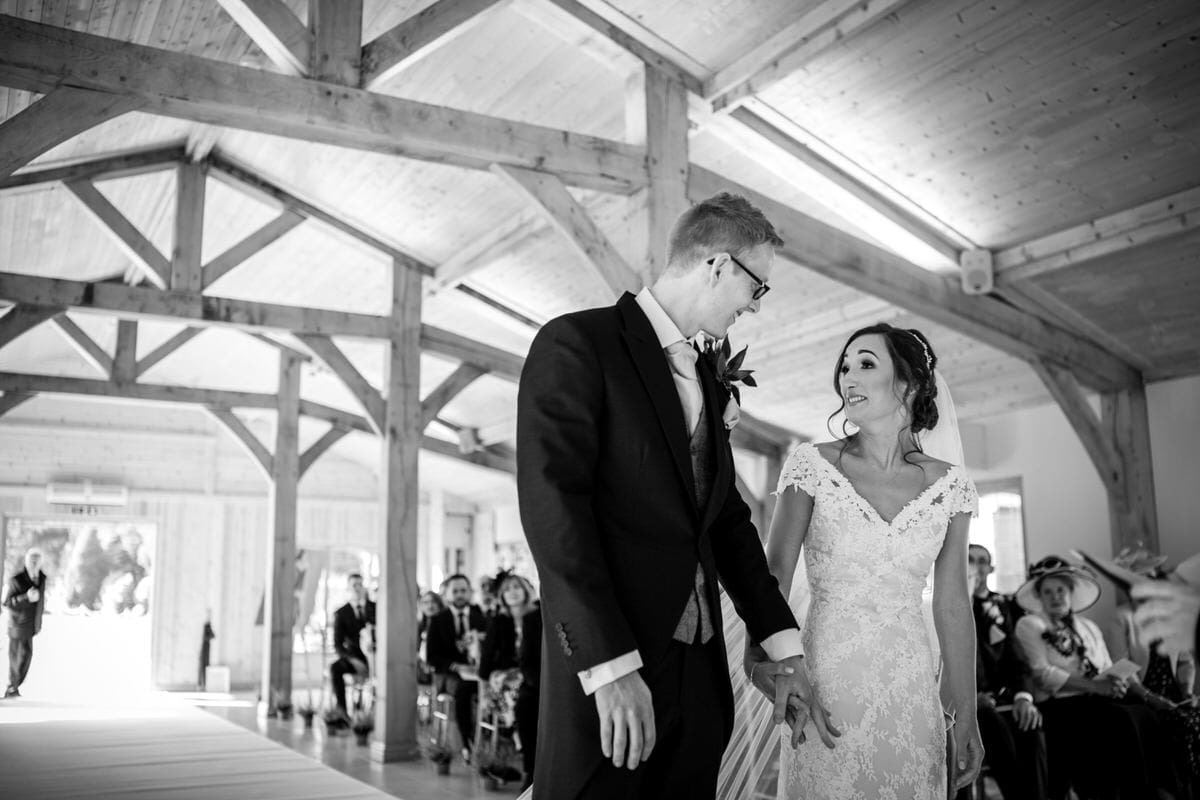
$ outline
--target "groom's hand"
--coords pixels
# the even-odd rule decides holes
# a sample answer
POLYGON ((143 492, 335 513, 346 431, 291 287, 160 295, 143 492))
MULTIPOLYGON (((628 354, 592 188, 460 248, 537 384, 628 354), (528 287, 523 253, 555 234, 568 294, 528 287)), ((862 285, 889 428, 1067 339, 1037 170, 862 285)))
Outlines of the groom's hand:
POLYGON ((605 757, 611 759, 614 767, 619 768, 626 764, 631 771, 649 757, 656 740, 655 722, 651 693, 638 672, 634 671, 596 690, 595 697, 600 723, 601 748, 605 757))
POLYGON ((779 663, 791 669, 776 676, 774 711, 774 720, 777 725, 786 720, 792 727, 792 743, 794 748, 805 739, 804 729, 809 719, 813 722, 818 734, 825 745, 832 750, 835 746, 833 739, 842 735, 828 720, 828 711, 823 707, 815 690, 809 681, 802 656, 794 656, 779 663))

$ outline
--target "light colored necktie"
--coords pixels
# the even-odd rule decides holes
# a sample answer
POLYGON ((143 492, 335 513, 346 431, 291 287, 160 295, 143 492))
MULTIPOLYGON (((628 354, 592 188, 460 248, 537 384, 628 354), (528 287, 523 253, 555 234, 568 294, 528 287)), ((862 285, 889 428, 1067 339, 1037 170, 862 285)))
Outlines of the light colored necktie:
POLYGON ((704 404, 696 371, 697 351, 683 339, 664 348, 667 358, 671 366, 675 383, 681 402, 688 433, 691 436, 699 422, 704 404))

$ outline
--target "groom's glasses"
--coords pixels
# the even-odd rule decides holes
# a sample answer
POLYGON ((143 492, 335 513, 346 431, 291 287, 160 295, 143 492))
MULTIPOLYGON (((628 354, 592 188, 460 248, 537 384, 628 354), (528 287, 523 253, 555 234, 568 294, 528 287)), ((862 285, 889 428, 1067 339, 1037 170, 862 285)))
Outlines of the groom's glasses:
POLYGON ((730 257, 732 261, 754 280, 757 285, 752 294, 752 300, 760 300, 770 289, 768 284, 757 276, 734 256, 730 253, 730 257))

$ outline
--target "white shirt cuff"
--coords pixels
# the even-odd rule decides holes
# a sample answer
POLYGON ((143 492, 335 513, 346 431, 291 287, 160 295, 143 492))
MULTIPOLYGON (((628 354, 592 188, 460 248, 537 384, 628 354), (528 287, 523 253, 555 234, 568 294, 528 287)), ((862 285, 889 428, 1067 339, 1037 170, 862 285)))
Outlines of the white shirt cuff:
POLYGON ((766 638, 761 644, 770 659, 777 662, 790 657, 803 655, 803 648, 801 634, 798 628, 790 628, 776 633, 766 638))
POLYGON ((585 694, 590 696, 600 688, 616 680, 641 668, 643 664, 639 651, 634 650, 613 659, 577 673, 585 694))
POLYGON ((1023 699, 1027 700, 1032 703, 1033 701, 1033 697, 1031 693, 1026 691, 1020 691, 1015 693, 1013 697, 1013 704, 1023 699))

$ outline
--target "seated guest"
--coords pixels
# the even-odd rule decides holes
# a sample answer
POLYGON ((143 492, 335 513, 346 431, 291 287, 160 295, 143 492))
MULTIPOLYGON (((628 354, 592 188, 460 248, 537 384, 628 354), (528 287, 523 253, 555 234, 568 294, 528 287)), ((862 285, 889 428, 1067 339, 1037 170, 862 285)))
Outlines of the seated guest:
POLYGON ((424 685, 431 684, 433 680, 433 671, 428 662, 427 649, 427 638, 430 621, 446 607, 441 598, 436 592, 428 591, 421 594, 418 606, 418 683, 424 685))
MULTIPOLYGON (((1033 701, 1028 672, 1018 654, 1015 636, 1015 625, 1020 612, 1010 599, 989 589, 986 580, 994 570, 989 549, 972 543, 969 547, 970 578, 977 644, 976 677, 978 722, 984 745, 986 763, 1005 800, 1044 800, 1047 796, 1047 757, 1041 715, 1033 701), (1010 706, 1011 710, 999 711, 998 706, 1010 706)), ((966 787, 959 792, 959 800, 969 800, 972 788, 966 787)))
POLYGON ((1163 728, 1153 710, 1140 702, 1122 702, 1129 688, 1128 679, 1104 672, 1113 664, 1098 625, 1078 615, 1099 600, 1100 586, 1090 574, 1056 556, 1048 556, 1030 567, 1029 580, 1017 590, 1016 601, 1029 613, 1017 621, 1016 634, 1032 676, 1035 698, 1043 715, 1049 762, 1050 797, 1063 798, 1072 785, 1081 796, 1106 800, 1129 800, 1146 797, 1154 798, 1160 789, 1173 797, 1177 792, 1176 769, 1168 754, 1163 728))
POLYGON ((488 632, 482 647, 479 672, 481 680, 490 682, 489 688, 501 707, 510 706, 520 742, 523 760, 524 780, 523 789, 532 784, 536 746, 542 627, 541 612, 532 584, 520 575, 501 572, 495 581, 500 602, 497 612, 489 622, 488 632))
POLYGON ((367 598, 362 574, 352 573, 346 577, 350 600, 334 613, 333 644, 338 657, 330 666, 330 677, 337 709, 343 722, 348 722, 345 694, 345 675, 352 673, 364 680, 369 676, 368 661, 361 644, 362 632, 369 627, 371 636, 370 650, 374 650, 374 628, 376 617, 376 604, 367 598))
POLYGON ((426 642, 426 652, 428 663, 435 673, 435 684, 439 690, 449 693, 454 697, 456 723, 463 745, 463 758, 469 761, 473 744, 474 720, 472 702, 476 695, 478 681, 471 655, 472 641, 484 632, 485 619, 482 609, 471 603, 472 587, 468 578, 461 574, 453 574, 442 583, 442 597, 448 607, 430 619, 426 642))

